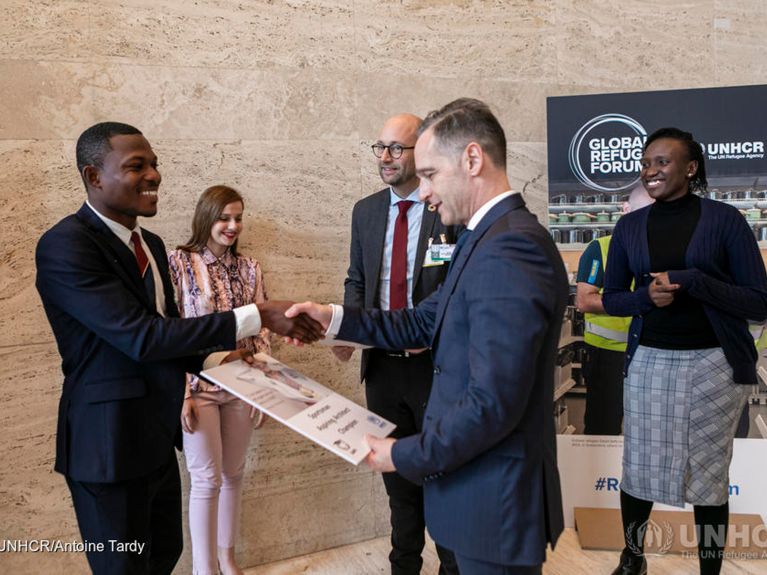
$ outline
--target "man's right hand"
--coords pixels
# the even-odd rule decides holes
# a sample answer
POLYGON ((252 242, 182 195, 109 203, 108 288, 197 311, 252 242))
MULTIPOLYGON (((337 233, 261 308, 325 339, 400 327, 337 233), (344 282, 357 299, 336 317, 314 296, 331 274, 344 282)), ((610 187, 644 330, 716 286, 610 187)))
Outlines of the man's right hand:
POLYGON ((333 346, 331 349, 333 353, 337 359, 344 362, 349 361, 354 351, 354 348, 349 346, 333 346))
POLYGON ((289 318, 294 318, 300 314, 305 314, 321 324, 323 332, 329 327, 332 317, 332 309, 330 305, 324 305, 308 301, 301 303, 293 304, 284 314, 289 318))
POLYGON ((291 316, 286 316, 286 311, 297 307, 290 301, 269 301, 257 304, 261 318, 262 326, 275 333, 306 343, 312 343, 323 337, 323 326, 317 321, 305 313, 296 312, 291 316))

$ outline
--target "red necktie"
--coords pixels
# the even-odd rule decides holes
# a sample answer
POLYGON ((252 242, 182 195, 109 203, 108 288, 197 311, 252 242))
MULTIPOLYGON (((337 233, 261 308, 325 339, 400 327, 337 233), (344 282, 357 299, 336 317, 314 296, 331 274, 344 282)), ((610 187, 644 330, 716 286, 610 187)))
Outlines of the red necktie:
POLYGON ((144 250, 138 233, 134 231, 131 234, 131 241, 133 244, 140 275, 143 278, 149 264, 148 258, 144 250))
POLYGON ((390 298, 389 307, 392 310, 407 308, 407 265, 408 222, 407 213, 414 201, 403 200, 398 203, 399 213, 395 223, 392 250, 390 281, 390 298))

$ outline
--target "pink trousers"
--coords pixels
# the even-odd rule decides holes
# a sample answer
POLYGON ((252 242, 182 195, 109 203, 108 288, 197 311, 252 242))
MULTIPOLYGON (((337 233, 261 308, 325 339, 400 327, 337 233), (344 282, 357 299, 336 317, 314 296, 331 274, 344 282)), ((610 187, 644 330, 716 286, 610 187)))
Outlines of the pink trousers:
POLYGON ((194 433, 183 433, 183 442, 187 468, 190 474, 191 486, 189 505, 189 520, 193 558, 193 574, 198 575, 214 575, 218 573, 217 548, 234 548, 238 528, 244 466, 253 423, 250 415, 251 409, 249 405, 224 390, 213 392, 200 392, 193 395, 199 413, 194 433))

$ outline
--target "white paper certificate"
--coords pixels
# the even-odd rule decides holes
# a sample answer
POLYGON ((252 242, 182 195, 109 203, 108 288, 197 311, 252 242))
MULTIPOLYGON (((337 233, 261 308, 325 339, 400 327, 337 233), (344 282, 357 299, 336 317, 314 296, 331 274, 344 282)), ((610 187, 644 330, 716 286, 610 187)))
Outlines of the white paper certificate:
POLYGON ((380 437, 386 437, 395 429, 395 425, 265 354, 255 354, 253 366, 238 360, 203 371, 202 376, 264 412, 274 419, 294 430, 355 465, 362 461, 370 450, 364 441, 364 435, 368 433, 380 437))

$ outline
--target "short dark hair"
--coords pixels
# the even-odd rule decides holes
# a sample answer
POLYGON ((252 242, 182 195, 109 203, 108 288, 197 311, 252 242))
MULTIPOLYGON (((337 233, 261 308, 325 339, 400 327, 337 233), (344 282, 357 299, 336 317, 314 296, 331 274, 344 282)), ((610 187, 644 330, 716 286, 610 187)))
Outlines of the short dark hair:
POLYGON ((84 168, 89 165, 94 165, 101 168, 105 156, 111 151, 110 139, 115 136, 120 135, 143 135, 141 131, 134 127, 127 124, 116 122, 103 122, 94 125, 87 129, 79 136, 76 146, 76 158, 78 170, 82 176, 84 168))
POLYGON ((664 127, 655 131, 647 137, 642 151, 645 152, 651 143, 660 139, 671 139, 676 140, 684 144, 687 150, 688 160, 697 162, 698 167, 695 175, 689 182, 689 192, 700 191, 705 192, 708 186, 702 145, 695 141, 692 133, 673 127, 664 127))
POLYGON ((450 148, 457 152, 462 150, 472 141, 477 142, 491 159, 496 166, 505 170, 506 166, 506 140, 504 131, 499 122, 487 104, 479 100, 470 98, 459 98, 428 114, 424 120, 419 130, 420 135, 431 128, 439 146, 443 148, 450 148))
MULTIPOLYGON (((236 202, 240 202, 244 205, 243 196, 235 189, 225 185, 215 185, 204 190, 197 203, 192 221, 192 234, 189 240, 184 244, 177 246, 178 249, 189 252, 201 252, 211 236, 211 229, 227 205, 236 202)), ((237 240, 231 247, 231 253, 235 256, 239 255, 237 240)))

